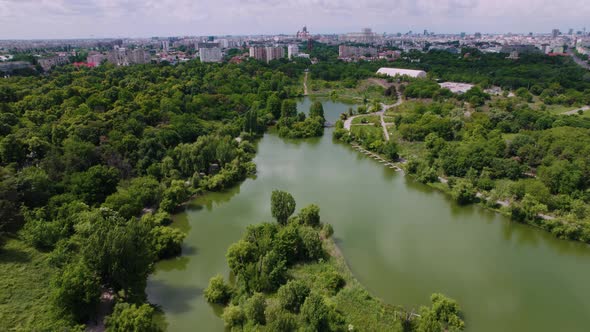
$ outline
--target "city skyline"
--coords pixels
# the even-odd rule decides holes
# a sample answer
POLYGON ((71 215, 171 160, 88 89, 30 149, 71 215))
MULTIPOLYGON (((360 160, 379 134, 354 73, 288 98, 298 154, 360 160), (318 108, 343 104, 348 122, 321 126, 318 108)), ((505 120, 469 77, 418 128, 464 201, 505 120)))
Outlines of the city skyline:
POLYGON ((304 25, 308 26, 312 34, 344 33, 358 31, 363 27, 371 27, 376 33, 420 32, 425 29, 437 33, 481 32, 486 33, 549 33, 556 27, 566 34, 569 29, 582 30, 590 14, 590 3, 582 0, 565 0, 558 3, 545 0, 525 0, 515 4, 508 0, 488 1, 477 0, 419 1, 400 0, 396 1, 375 0, 345 1, 319 0, 304 0, 285 2, 274 0, 250 0, 246 1, 220 0, 212 4, 201 1, 179 0, 98 0, 94 1, 76 0, 0 0, 0 39, 52 39, 200 35, 254 35, 293 34, 304 25))

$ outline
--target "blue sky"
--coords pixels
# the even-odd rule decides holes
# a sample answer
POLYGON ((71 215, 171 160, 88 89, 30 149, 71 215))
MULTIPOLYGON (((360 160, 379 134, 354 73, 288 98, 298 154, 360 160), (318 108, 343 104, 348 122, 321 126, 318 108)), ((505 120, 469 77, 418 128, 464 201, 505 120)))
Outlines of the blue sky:
POLYGON ((0 0, 0 39, 131 37, 200 35, 293 33, 306 24, 312 33, 340 33, 358 31, 363 27, 371 27, 374 31, 390 33, 427 30, 441 33, 472 32, 548 32, 555 27, 565 31, 570 28, 581 30, 586 23, 590 32, 590 0, 350 0, 217 0, 213 1, 191 0, 0 0))

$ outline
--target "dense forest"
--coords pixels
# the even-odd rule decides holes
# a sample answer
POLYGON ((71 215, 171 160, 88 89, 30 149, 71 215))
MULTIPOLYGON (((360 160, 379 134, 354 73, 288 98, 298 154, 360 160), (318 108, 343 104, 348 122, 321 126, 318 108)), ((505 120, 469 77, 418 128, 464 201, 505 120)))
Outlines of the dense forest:
POLYGON ((379 331, 459 331, 465 328, 457 302, 438 294, 432 294, 432 307, 422 307, 419 315, 411 315, 402 308, 387 305, 367 294, 352 276, 342 258, 334 249, 334 244, 331 238, 333 231, 331 225, 321 222, 319 206, 313 204, 303 208, 294 216, 296 202, 292 195, 284 191, 274 190, 271 196, 271 212, 277 223, 264 223, 249 226, 241 240, 229 246, 226 257, 235 281, 227 284, 221 275, 212 277, 204 295, 208 301, 225 307, 222 316, 227 327, 233 331, 346 331, 369 329, 379 331))
MULTIPOLYGON (((63 330, 81 327, 94 319, 101 296, 106 294, 115 298, 117 305, 106 326, 112 330, 129 330, 133 324, 149 323, 154 310, 145 304, 145 288, 147 277, 155 261, 179 254, 184 234, 166 226, 170 223, 169 214, 197 192, 225 189, 257 171, 252 159, 256 151, 254 141, 280 113, 283 102, 301 94, 300 80, 304 64, 275 62, 269 65, 250 61, 240 65, 215 65, 192 62, 176 66, 160 65, 143 65, 117 68, 107 65, 94 69, 77 69, 67 65, 41 77, 13 77, 0 80, 0 222, 4 255, 17 255, 19 251, 39 250, 50 281, 43 281, 49 296, 44 296, 45 311, 35 319, 19 323, 22 317, 31 317, 25 312, 17 312, 3 320, 1 330, 19 325, 26 330, 63 330)), ((15 271, 3 271, 5 278, 10 278, 15 271)), ((14 298, 13 308, 17 308, 19 299, 14 298)), ((15 276, 17 284, 25 279, 15 276)))

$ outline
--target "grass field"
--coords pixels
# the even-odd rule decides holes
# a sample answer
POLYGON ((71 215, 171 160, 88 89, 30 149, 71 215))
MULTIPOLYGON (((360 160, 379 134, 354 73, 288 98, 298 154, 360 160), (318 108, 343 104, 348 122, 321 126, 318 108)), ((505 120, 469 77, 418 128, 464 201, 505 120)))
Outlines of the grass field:
POLYGON ((361 124, 372 123, 380 124, 380 116, 376 115, 366 115, 364 116, 359 116, 353 119, 352 122, 353 125, 357 124, 361 124))
POLYGON ((50 280, 54 270, 48 263, 48 255, 40 252, 17 239, 10 238, 0 250, 0 331, 66 331, 67 322, 60 321, 53 312, 50 297, 50 280))
POLYGON ((356 87, 345 87, 342 83, 319 80, 312 80, 307 82, 310 87, 310 94, 316 96, 324 96, 348 102, 360 103, 371 101, 375 101, 382 102, 387 104, 395 102, 397 96, 391 97, 385 97, 384 94, 385 89, 381 86, 370 80, 364 80, 359 82, 356 87))
POLYGON ((373 136, 378 136, 382 137, 383 135, 383 130, 381 126, 377 127, 376 127, 372 125, 352 125, 351 128, 351 133, 356 137, 362 136, 363 131, 366 135, 373 136))

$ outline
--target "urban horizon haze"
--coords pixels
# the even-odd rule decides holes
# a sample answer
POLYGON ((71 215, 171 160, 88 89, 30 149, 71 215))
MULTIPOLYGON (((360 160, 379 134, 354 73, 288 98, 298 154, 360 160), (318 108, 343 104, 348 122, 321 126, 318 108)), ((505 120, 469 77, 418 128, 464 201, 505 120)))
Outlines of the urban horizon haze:
POLYGON ((416 0, 354 0, 299 0, 288 2, 273 0, 221 0, 214 2, 183 0, 97 0, 93 1, 77 0, 0 0, 0 39, 50 39, 208 35, 231 35, 292 34, 304 25, 308 26, 311 33, 344 33, 358 30, 363 27, 371 27, 376 33, 420 32, 425 29, 438 33, 480 32, 485 33, 550 33, 552 28, 557 28, 566 31, 571 28, 577 31, 583 29, 590 16, 590 2, 582 0, 566 0, 558 2, 545 0, 526 0, 515 3, 510 0, 416 0))

